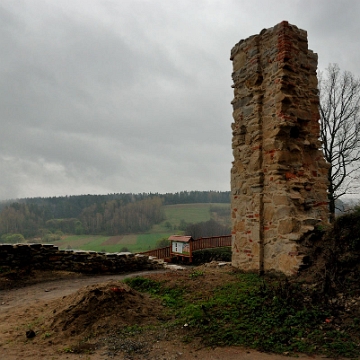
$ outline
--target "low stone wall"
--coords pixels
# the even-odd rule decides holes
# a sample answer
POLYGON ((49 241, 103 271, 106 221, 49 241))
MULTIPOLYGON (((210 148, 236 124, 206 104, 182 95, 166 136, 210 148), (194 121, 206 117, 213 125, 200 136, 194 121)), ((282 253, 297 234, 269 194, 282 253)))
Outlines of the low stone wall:
POLYGON ((129 253, 106 253, 91 251, 65 250, 60 250, 55 246, 51 244, 0 244, 0 268, 19 270, 23 269, 34 270, 54 270, 71 271, 85 273, 118 273, 158 269, 164 266, 144 255, 136 255, 129 253))

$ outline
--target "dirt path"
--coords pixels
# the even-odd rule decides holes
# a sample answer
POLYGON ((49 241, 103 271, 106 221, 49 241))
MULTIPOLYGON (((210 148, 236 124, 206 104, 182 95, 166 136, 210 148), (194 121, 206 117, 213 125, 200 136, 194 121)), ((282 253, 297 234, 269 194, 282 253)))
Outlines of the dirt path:
MULTIPOLYGON (((0 290, 0 313, 7 311, 12 308, 17 307, 27 306, 39 301, 47 301, 63 297, 69 295, 86 286, 109 281, 116 281, 124 279, 128 277, 132 277, 149 274, 150 272, 135 272, 135 273, 123 275, 84 276, 70 280, 68 279, 64 279, 57 281, 56 280, 36 284, 21 288, 10 290, 0 290)), ((153 274, 164 272, 163 270, 151 272, 153 274)))
MULTIPOLYGON (((34 360, 40 359, 53 360, 70 360, 74 359, 99 360, 121 359, 136 360, 144 359, 179 360, 197 360, 201 359, 218 360, 226 359, 231 360, 284 360, 290 358, 286 356, 262 353, 237 347, 219 348, 212 349, 202 348, 200 342, 195 341, 187 344, 170 336, 151 340, 149 347, 149 339, 143 339, 144 344, 147 340, 147 351, 130 353, 125 351, 109 352, 108 348, 102 347, 89 351, 83 351, 79 354, 69 352, 68 344, 69 338, 61 333, 53 334, 48 329, 49 321, 62 312, 62 308, 69 298, 78 296, 87 291, 82 288, 92 285, 97 290, 108 283, 112 286, 126 277, 148 274, 143 272, 124 275, 117 275, 86 277, 82 277, 44 282, 17 289, 0 291, 0 360, 17 360, 21 359, 34 360), (25 332, 34 327, 38 335, 33 340, 26 339, 25 332)), ((120 305, 128 309, 132 303, 136 313, 141 311, 138 305, 148 306, 148 313, 142 315, 134 313, 135 319, 139 319, 152 316, 152 305, 146 297, 136 300, 133 295, 130 305, 124 302, 120 305)), ((308 357, 300 354, 301 359, 314 359, 317 357, 308 357)), ((124 346, 134 346, 134 344, 123 342, 124 346)), ((100 311, 107 313, 102 306, 100 311)), ((71 305, 64 312, 70 311, 71 305)), ((141 343, 141 335, 137 342, 141 343)), ((161 273, 152 271, 151 274, 161 273)), ((156 309, 154 304, 154 315, 156 309)))

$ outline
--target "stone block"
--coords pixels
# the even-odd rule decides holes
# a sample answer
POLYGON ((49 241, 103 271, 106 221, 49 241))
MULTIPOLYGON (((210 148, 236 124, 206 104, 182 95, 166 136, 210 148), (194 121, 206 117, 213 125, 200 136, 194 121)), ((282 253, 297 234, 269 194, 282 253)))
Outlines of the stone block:
POLYGON ((289 198, 287 194, 274 194, 272 198, 273 202, 274 205, 277 206, 285 205, 289 205, 289 198))
POLYGON ((291 216, 292 211, 293 213, 293 208, 290 206, 286 206, 282 205, 277 207, 276 208, 273 215, 273 221, 277 221, 277 220, 285 218, 291 216))

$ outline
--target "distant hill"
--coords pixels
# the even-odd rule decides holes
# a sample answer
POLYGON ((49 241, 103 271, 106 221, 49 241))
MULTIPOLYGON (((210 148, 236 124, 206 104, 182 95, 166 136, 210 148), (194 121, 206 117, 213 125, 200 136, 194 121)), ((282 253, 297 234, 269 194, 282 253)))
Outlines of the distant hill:
POLYGON ((226 235, 230 233, 230 204, 222 203, 215 204, 203 203, 198 203, 194 204, 187 204, 167 205, 163 206, 165 219, 159 223, 154 225, 147 232, 120 235, 116 236, 102 235, 74 235, 56 236, 56 234, 48 234, 47 241, 63 249, 76 249, 113 252, 126 251, 137 252, 146 251, 158 247, 158 242, 167 239, 170 235, 177 234, 184 234, 198 236, 198 234, 187 233, 187 230, 194 230, 194 225, 199 225, 200 230, 204 224, 209 224, 206 229, 212 231, 222 229, 221 235, 226 235), (217 227, 213 226, 216 221, 217 227))
POLYGON ((22 204, 32 204, 48 208, 54 218, 66 218, 77 217, 83 209, 94 204, 100 204, 114 200, 118 200, 125 204, 149 198, 158 197, 162 199, 164 205, 188 204, 195 203, 230 203, 230 191, 180 191, 182 192, 159 194, 161 193, 118 193, 103 195, 75 195, 55 197, 45 197, 23 198, 12 200, 0 201, 0 212, 9 205, 17 203, 22 204))
POLYGON ((0 235, 19 233, 26 238, 38 236, 43 237, 44 233, 48 232, 52 233, 59 232, 71 234, 91 234, 116 235, 145 232, 151 229, 153 225, 160 223, 165 219, 163 205, 207 203, 230 203, 230 192, 210 191, 181 191, 183 192, 161 194, 157 193, 143 193, 139 194, 125 193, 102 195, 85 195, 41 198, 26 198, 1 203, 0 214, 0 235))

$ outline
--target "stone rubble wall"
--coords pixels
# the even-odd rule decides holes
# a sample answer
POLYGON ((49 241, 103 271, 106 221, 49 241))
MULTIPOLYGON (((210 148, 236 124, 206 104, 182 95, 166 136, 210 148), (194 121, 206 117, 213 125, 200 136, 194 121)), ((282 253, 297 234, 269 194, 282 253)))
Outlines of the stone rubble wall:
POLYGON ((36 270, 54 270, 69 271, 94 274, 101 273, 118 273, 159 269, 164 267, 160 264, 155 260, 151 260, 147 255, 136 255, 129 253, 105 253, 92 251, 60 250, 55 246, 51 244, 0 244, 0 268, 5 269, 19 270, 23 269, 36 270))
POLYGON ((328 222, 327 175, 329 166, 324 159, 319 138, 320 131, 319 122, 317 79, 317 55, 308 49, 306 32, 284 21, 272 28, 264 30, 259 34, 240 41, 231 51, 231 58, 233 65, 234 98, 232 102, 234 123, 232 124, 233 136, 232 145, 234 159, 231 174, 232 242, 232 261, 233 265, 244 270, 271 271, 280 271, 288 275, 295 274, 301 266, 304 254, 299 251, 299 243, 304 236, 313 230, 316 225, 328 222))

